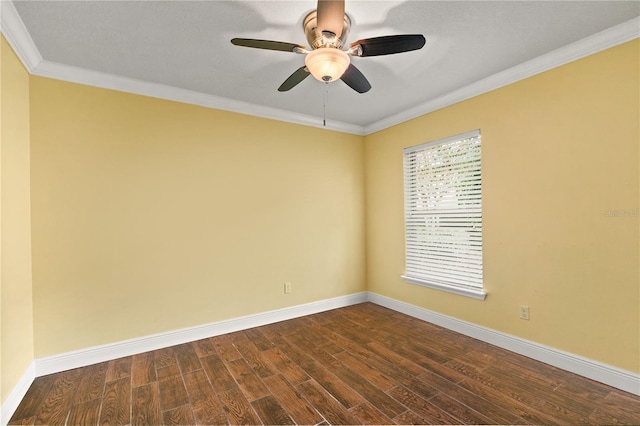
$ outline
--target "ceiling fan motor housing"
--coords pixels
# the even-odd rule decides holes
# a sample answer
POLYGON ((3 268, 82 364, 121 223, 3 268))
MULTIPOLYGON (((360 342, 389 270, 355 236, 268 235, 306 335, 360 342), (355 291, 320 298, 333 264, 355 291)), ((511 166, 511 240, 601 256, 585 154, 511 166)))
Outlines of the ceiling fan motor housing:
POLYGON ((331 47, 341 49, 345 43, 348 37, 351 25, 351 20, 345 12, 341 34, 336 34, 326 31, 322 31, 317 28, 317 10, 314 10, 305 17, 303 21, 303 27, 305 34, 307 40, 312 49, 317 49, 323 47, 331 47))

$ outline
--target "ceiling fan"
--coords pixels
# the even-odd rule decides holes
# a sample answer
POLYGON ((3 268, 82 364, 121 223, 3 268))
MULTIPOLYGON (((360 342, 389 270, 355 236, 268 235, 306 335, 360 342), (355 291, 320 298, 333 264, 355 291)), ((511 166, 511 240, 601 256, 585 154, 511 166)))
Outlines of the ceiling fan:
POLYGON ((425 37, 420 34, 382 36, 358 40, 352 43, 346 50, 342 49, 348 37, 352 21, 346 13, 344 0, 318 0, 317 9, 309 13, 303 20, 303 29, 312 51, 299 44, 276 41, 240 38, 233 38, 230 43, 239 46, 305 54, 305 65, 299 68, 284 81, 278 89, 282 92, 290 90, 311 74, 318 80, 327 83, 340 79, 357 92, 364 93, 372 88, 366 77, 350 62, 350 56, 365 57, 394 54, 421 49, 425 43, 425 37))

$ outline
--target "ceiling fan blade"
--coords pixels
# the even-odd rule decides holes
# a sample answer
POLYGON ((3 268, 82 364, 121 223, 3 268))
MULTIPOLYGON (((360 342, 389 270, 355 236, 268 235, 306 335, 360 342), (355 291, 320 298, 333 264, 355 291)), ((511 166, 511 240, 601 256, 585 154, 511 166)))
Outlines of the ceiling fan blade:
POLYGON ((310 74, 306 66, 303 66, 298 69, 285 80, 277 90, 281 92, 287 91, 291 89, 301 82, 310 75, 310 74))
POLYGON ((345 8, 344 0, 318 0, 317 7, 317 27, 320 32, 330 32, 339 37, 342 33, 344 20, 345 8))
POLYGON ((359 93, 365 93, 371 89, 371 85, 363 74, 351 63, 341 78, 346 84, 359 93))
POLYGON ((426 41, 424 36, 419 34, 411 35, 397 35, 376 37, 359 40, 351 44, 349 51, 352 55, 363 57, 387 55, 411 51, 420 49, 424 46, 426 41))
POLYGON ((253 39, 237 38, 233 38, 231 41, 232 44, 239 46, 271 50, 290 52, 299 53, 303 53, 306 51, 304 46, 292 43, 276 41, 253 39))

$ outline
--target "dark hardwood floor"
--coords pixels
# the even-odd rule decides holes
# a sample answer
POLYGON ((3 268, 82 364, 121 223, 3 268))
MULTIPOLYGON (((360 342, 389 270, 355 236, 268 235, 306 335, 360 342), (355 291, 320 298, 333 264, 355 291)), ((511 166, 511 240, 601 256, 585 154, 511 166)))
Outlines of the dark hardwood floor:
POLYGON ((194 342, 37 378, 13 416, 10 424, 61 425, 117 424, 121 425, 266 424, 550 424, 640 424, 640 397, 627 393, 370 303, 357 305, 194 342))

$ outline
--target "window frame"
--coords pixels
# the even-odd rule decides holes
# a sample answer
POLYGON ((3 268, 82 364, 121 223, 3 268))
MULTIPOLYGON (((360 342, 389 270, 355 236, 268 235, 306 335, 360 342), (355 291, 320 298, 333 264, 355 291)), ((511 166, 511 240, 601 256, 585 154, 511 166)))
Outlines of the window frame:
MULTIPOLYGON (((409 283, 419 285, 481 300, 485 299, 487 294, 484 289, 483 264, 482 208, 482 141, 480 129, 405 148, 403 152, 404 194, 405 266, 405 274, 401 275, 402 279, 409 283), (426 153, 433 150, 433 148, 466 140, 472 138, 479 138, 478 147, 480 151, 477 156, 477 166, 481 172, 478 179, 480 198, 478 203, 480 211, 479 216, 480 248, 479 252, 480 260, 479 273, 480 287, 475 282, 473 285, 457 284, 445 279, 434 279, 420 275, 414 266, 409 267, 409 246, 415 249, 415 241, 409 241, 410 232, 416 233, 415 225, 411 225, 411 230, 409 226, 410 218, 426 216, 424 207, 419 209, 410 206, 417 195, 416 190, 410 188, 410 179, 416 175, 415 171, 408 169, 411 156, 418 152, 426 153)), ((465 225, 472 227, 475 233, 473 237, 476 241, 474 254, 477 254, 477 233, 476 229, 478 219, 476 211, 476 217, 465 225)), ((419 260, 421 268, 428 264, 430 260, 425 260, 426 256, 419 260)), ((439 230, 446 228, 438 226, 433 228, 439 230)), ((464 266, 466 262, 459 262, 458 265, 464 266)), ((467 236, 469 243, 471 245, 471 236, 467 236)), ((478 210, 477 205, 471 210, 478 210)), ((461 208, 460 212, 464 213, 465 209, 461 208)), ((410 253, 415 256, 415 250, 410 253)), ((425 244, 425 248, 430 247, 425 244)), ((436 262, 432 262, 432 267, 436 262)), ((477 275, 474 280, 478 279, 477 275)))

